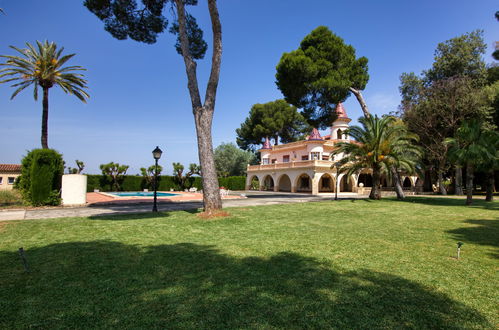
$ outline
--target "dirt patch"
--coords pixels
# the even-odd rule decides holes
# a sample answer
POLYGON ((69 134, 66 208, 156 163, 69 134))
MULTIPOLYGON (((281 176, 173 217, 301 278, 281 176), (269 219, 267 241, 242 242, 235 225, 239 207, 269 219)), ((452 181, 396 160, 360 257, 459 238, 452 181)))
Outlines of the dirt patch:
POLYGON ((224 211, 216 211, 214 212, 209 212, 211 213, 206 212, 202 212, 197 214, 197 216, 205 220, 209 220, 214 219, 226 217, 230 216, 230 214, 228 212, 224 211))

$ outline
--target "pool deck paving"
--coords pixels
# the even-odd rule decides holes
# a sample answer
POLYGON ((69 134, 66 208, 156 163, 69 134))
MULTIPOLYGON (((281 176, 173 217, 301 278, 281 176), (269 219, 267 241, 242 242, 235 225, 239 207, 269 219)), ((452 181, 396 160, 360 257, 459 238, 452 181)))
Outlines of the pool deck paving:
MULTIPOLYGON (((93 216, 151 212, 152 206, 152 198, 148 197, 134 197, 118 198, 99 193, 87 193, 87 205, 75 207, 60 207, 40 208, 12 209, 0 210, 0 221, 41 219, 73 217, 86 217, 93 216)), ((326 194, 316 195, 292 193, 274 192, 242 191, 238 191, 222 197, 223 207, 237 207, 278 204, 295 203, 330 200, 334 199, 334 194, 326 194)), ((158 210, 162 212, 197 209, 202 208, 202 194, 196 193, 181 193, 177 196, 158 197, 158 210)), ((367 196, 361 196, 354 193, 339 193, 339 199, 357 199, 364 198, 367 196)))

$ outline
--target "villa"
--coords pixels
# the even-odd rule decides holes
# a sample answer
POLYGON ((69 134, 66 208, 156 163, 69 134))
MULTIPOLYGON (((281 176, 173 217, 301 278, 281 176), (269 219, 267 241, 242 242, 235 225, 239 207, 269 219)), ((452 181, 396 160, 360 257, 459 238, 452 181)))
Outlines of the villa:
POLYGON ((9 190, 13 189, 13 187, 15 180, 21 173, 21 165, 15 164, 0 164, 0 190, 9 190))
MULTIPOLYGON (((349 127, 350 122, 343 104, 339 103, 336 109, 338 118, 332 125, 330 135, 322 136, 315 127, 312 132, 305 140, 279 145, 271 145, 268 137, 259 151, 261 156, 261 165, 248 165, 247 172, 246 190, 250 189, 289 192, 306 192, 315 195, 322 193, 334 193, 338 186, 338 192, 349 192, 363 194, 369 193, 372 182, 371 169, 364 169, 359 173, 352 175, 348 178, 343 174, 337 175, 335 163, 343 158, 343 154, 339 154, 332 159, 330 155, 338 142, 352 142, 345 132, 349 127)), ((419 182, 417 176, 407 176, 401 175, 404 189, 414 191, 416 186, 419 182)), ((382 185, 387 190, 391 190, 391 180, 383 175, 381 179, 382 185)))

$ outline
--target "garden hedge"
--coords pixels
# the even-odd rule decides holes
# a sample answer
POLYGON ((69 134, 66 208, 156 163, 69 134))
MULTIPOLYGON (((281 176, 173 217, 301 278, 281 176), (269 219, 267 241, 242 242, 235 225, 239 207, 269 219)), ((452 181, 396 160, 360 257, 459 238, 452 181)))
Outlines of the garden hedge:
POLYGON ((20 191, 25 201, 30 204, 35 206, 46 205, 59 205, 61 200, 60 195, 62 176, 64 169, 64 163, 61 154, 54 150, 50 149, 33 149, 22 159, 21 175, 16 182, 16 186, 20 191))
MULTIPOLYGON (((141 176, 131 175, 126 175, 123 180, 121 187, 123 191, 141 191, 145 189, 153 190, 153 187, 147 183, 145 179, 141 176)), ((112 191, 111 184, 103 175, 95 175, 89 174, 87 177, 87 191, 91 192, 97 189, 101 191, 112 191)), ((219 186, 232 190, 244 190, 246 177, 242 176, 233 176, 235 177, 219 178, 219 186)), ((158 189, 160 191, 168 191, 172 189, 176 191, 182 190, 174 176, 161 175, 159 176, 158 189)), ((199 191, 202 189, 201 177, 190 177, 187 181, 186 188, 196 187, 199 191)))

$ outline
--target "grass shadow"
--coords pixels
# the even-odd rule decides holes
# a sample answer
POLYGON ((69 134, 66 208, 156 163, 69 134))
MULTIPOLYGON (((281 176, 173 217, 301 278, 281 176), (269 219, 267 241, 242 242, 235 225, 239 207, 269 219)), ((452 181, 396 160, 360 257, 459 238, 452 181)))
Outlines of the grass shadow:
POLYGON ((499 258, 499 220, 485 220, 481 219, 479 220, 469 219, 464 221, 464 223, 476 225, 472 227, 466 227, 450 230, 446 232, 450 234, 457 240, 465 242, 470 242, 475 244, 484 245, 490 246, 495 249, 495 252, 491 254, 494 258, 499 258))
POLYGON ((143 247, 108 241, 93 241, 56 244, 26 250, 32 273, 24 274, 16 251, 0 252, 0 296, 9 298, 0 300, 0 328, 212 328, 226 329, 243 328, 260 329, 267 328, 379 328, 494 328, 491 324, 476 310, 437 291, 401 277, 364 269, 345 273, 336 270, 334 265, 294 253, 282 252, 266 258, 258 257, 239 258, 221 253, 214 246, 198 245, 189 243, 143 247))
MULTIPOLYGON (((440 197, 427 197, 407 196, 402 202, 410 203, 423 204, 431 206, 465 206, 465 198, 440 197)), ((472 205, 467 207, 475 208, 479 208, 491 210, 499 210, 499 203, 491 202, 487 202, 482 199, 474 199, 472 205)), ((391 200, 396 200, 395 198, 391 198, 391 200)))
POLYGON ((140 213, 118 213, 102 214, 89 216, 87 219, 92 220, 105 220, 114 221, 135 220, 139 220, 155 218, 169 217, 170 216, 169 212, 154 212, 156 213, 151 212, 145 213, 144 211, 140 213))

